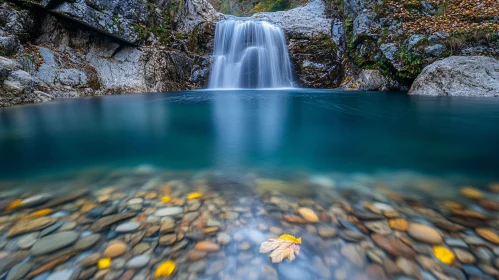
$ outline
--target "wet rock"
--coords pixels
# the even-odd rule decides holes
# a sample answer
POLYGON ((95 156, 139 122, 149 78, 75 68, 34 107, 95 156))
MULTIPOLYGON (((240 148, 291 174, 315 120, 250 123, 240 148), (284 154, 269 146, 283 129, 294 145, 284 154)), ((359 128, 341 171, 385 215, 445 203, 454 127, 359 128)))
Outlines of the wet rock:
POLYGON ((162 246, 167 246, 171 245, 175 243, 177 238, 176 234, 168 234, 160 237, 159 241, 159 245, 162 246))
POLYGON ((163 217, 161 220, 160 230, 159 230, 161 234, 172 232, 174 231, 175 227, 175 221, 173 218, 169 217, 163 217))
POLYGON ((99 232, 107 229, 114 224, 115 224, 123 220, 128 219, 135 216, 137 214, 133 212, 125 212, 118 214, 104 217, 100 219, 93 223, 90 229, 95 232, 99 232))
POLYGON ((86 267, 96 265, 98 261, 102 256, 100 253, 94 253, 88 256, 84 259, 80 263, 82 267, 86 267))
POLYGON ((475 263, 475 257, 471 253, 467 251, 462 249, 457 248, 453 250, 455 254, 458 261, 464 264, 471 264, 475 263))
POLYGON ((197 273, 201 272, 205 270, 207 266, 207 264, 206 260, 199 260, 192 263, 188 266, 187 271, 193 273, 197 273))
POLYGON ((336 230, 335 228, 326 226, 319 226, 318 228, 318 232, 319 236, 323 237, 324 238, 330 238, 336 236, 337 231, 336 230))
POLYGON ((377 246, 387 253, 392 256, 398 257, 402 257, 410 259, 414 259, 415 252, 414 250, 399 240, 391 238, 387 238, 382 235, 378 234, 374 234, 370 237, 375 244, 377 246))
POLYGON ((38 205, 47 201, 52 197, 50 194, 43 193, 41 194, 33 195, 33 196, 23 199, 21 203, 21 207, 30 207, 36 205, 38 205))
POLYGON ((77 280, 84 280, 91 279, 93 275, 94 275, 97 270, 97 267, 92 267, 90 268, 89 268, 82 270, 78 276, 77 280))
POLYGON ((53 199, 49 201, 45 204, 44 203, 43 208, 50 208, 63 204, 73 201, 87 194, 88 190, 76 190, 53 199))
POLYGON ((192 250, 187 253, 187 259, 190 261, 196 261, 205 258, 209 252, 203 251, 192 250))
POLYGON ((47 280, 70 280, 74 272, 74 270, 70 269, 64 269, 62 270, 61 270, 54 272, 47 277, 47 280))
POLYGON ((195 246, 194 249, 199 251, 214 252, 219 251, 220 249, 219 245, 216 244, 208 241, 200 241, 202 242, 198 242, 195 246))
POLYGON ((444 242, 451 247, 455 247, 468 248, 468 246, 466 242, 464 240, 456 238, 445 238, 444 242))
POLYGON ((263 280, 276 280, 280 279, 278 277, 277 271, 271 266, 267 264, 265 264, 262 268, 260 275, 263 280))
POLYGON ((125 243, 119 242, 115 242, 111 244, 105 249, 104 254, 105 257, 114 258, 118 257, 124 254, 127 249, 127 247, 125 243))
POLYGON ((392 231, 390 227, 386 221, 377 221, 373 222, 367 222, 363 224, 372 232, 384 235, 388 235, 388 234, 392 233, 392 231))
POLYGON ((79 233, 72 231, 62 232, 53 234, 42 238, 36 241, 36 242, 33 246, 30 251, 31 255, 36 256, 47 254, 58 250, 67 247, 75 242, 79 238, 79 233))
POLYGON ((419 276, 418 268, 415 262, 411 260, 409 260, 405 258, 397 258, 396 263, 397 267, 406 275, 411 276, 413 276, 417 278, 421 278, 419 276))
POLYGON ((225 261, 223 260, 217 260, 208 265, 208 266, 205 273, 207 274, 205 275, 215 275, 224 269, 225 261))
POLYGON ((56 219, 55 218, 45 217, 42 217, 31 220, 22 220, 17 223, 8 231, 7 236, 9 237, 13 237, 21 234, 40 230, 45 228, 55 223, 56 219))
POLYGON ((137 269, 141 268, 147 265, 151 259, 151 257, 147 255, 140 255, 132 258, 126 263, 126 267, 130 268, 137 269))
POLYGON ((83 251, 88 249, 92 247, 96 244, 101 240, 101 236, 97 234, 90 234, 92 235, 85 236, 78 240, 74 246, 74 249, 79 251, 83 251))
POLYGON ((132 221, 133 222, 129 222, 123 223, 121 224, 116 227, 115 231, 121 233, 131 232, 134 231, 140 227, 140 224, 141 223, 132 221))
POLYGON ((133 255, 139 255, 143 254, 151 248, 151 246, 147 243, 140 243, 133 247, 132 252, 133 255))
POLYGON ((34 265, 30 262, 25 262, 27 263, 19 263, 12 267, 7 275, 6 280, 19 280, 24 278, 24 276, 26 276, 33 266, 34 265))
POLYGON ((38 233, 31 233, 21 237, 17 243, 17 246, 21 249, 28 249, 32 247, 35 243, 36 242, 38 237, 38 233))
POLYGON ((356 266, 360 268, 362 268, 365 264, 365 260, 366 254, 365 250, 361 247, 356 245, 348 244, 346 244, 346 245, 342 247, 341 252, 343 256, 344 256, 352 263, 356 266))
POLYGON ((168 208, 163 208, 158 210, 153 214, 156 216, 162 217, 167 216, 177 216, 181 214, 183 214, 184 211, 182 207, 166 207, 168 208))
POLYGON ((312 209, 304 207, 302 207, 298 209, 298 213, 308 222, 312 223, 316 223, 319 222, 319 218, 315 212, 312 209))
POLYGON ((314 257, 312 264, 313 270, 317 275, 324 279, 328 279, 331 277, 331 273, 329 268, 323 261, 320 257, 314 257))
POLYGON ((230 235, 224 232, 222 232, 217 234, 217 243, 221 244, 222 245, 226 245, 230 243, 232 239, 230 235))
POLYGON ((493 231, 489 229, 483 228, 477 228, 475 230, 477 234, 486 240, 495 244, 495 245, 499 245, 499 238, 498 234, 493 231))
POLYGON ((411 223, 410 223, 407 229, 407 233, 413 238, 419 241, 431 244, 436 244, 434 245, 441 244, 443 241, 442 237, 440 234, 437 230, 429 226, 423 224, 411 223))

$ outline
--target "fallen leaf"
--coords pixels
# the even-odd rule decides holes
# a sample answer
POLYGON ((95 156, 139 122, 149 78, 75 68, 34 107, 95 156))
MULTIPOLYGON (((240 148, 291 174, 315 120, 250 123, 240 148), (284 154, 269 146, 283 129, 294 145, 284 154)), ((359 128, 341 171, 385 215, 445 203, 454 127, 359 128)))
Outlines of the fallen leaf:
POLYGON ((262 253, 270 253, 269 256, 273 263, 278 263, 282 262, 286 258, 292 261, 299 255, 300 249, 298 245, 301 244, 301 238, 297 238, 291 235, 283 234, 279 238, 275 239, 270 239, 266 241, 261 244, 259 252, 262 253))

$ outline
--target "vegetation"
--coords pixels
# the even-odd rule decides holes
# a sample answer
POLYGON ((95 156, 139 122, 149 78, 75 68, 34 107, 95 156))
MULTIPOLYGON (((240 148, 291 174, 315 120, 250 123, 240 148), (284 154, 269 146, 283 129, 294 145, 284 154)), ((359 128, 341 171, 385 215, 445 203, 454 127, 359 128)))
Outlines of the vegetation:
POLYGON ((309 0, 207 0, 212 4, 214 8, 221 12, 225 14, 229 14, 239 16, 249 16, 256 12, 270 12, 287 10, 299 6, 306 4, 309 0))

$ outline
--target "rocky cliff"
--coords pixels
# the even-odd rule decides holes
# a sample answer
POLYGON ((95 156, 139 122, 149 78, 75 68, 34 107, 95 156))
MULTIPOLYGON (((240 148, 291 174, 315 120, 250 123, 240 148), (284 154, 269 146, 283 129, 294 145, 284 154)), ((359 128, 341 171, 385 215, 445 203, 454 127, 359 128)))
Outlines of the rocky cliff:
POLYGON ((157 0, 122 1, 114 0, 80 0, 74 1, 45 0, 29 2, 24 1, 2 2, 0 9, 0 106, 6 106, 44 101, 60 97, 73 97, 130 92, 167 91, 201 87, 207 77, 215 24, 224 16, 216 12, 205 0, 157 0))

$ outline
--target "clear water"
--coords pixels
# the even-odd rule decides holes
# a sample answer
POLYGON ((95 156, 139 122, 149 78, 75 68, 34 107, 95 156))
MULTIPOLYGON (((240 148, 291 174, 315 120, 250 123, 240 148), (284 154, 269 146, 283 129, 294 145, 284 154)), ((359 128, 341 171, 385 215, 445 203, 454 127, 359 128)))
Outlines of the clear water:
POLYGON ((250 88, 274 88, 293 87, 293 78, 291 65, 285 36, 283 30, 276 26, 268 22, 235 17, 224 21, 219 22, 216 27, 214 53, 213 58, 214 62, 210 73, 209 88, 229 89, 250 88))
POLYGON ((400 93, 366 92, 351 92, 297 89, 288 90, 195 91, 176 93, 157 93, 60 100, 36 105, 0 109, 0 175, 1 179, 54 173, 98 166, 133 166, 139 164, 149 164, 171 169, 186 170, 212 169, 232 171, 258 169, 271 173, 277 170, 303 170, 316 173, 336 171, 343 172, 374 172, 386 170, 405 170, 438 175, 453 174, 490 180, 499 177, 499 130, 496 125, 499 119, 499 99, 491 98, 443 97, 415 97, 400 93))

